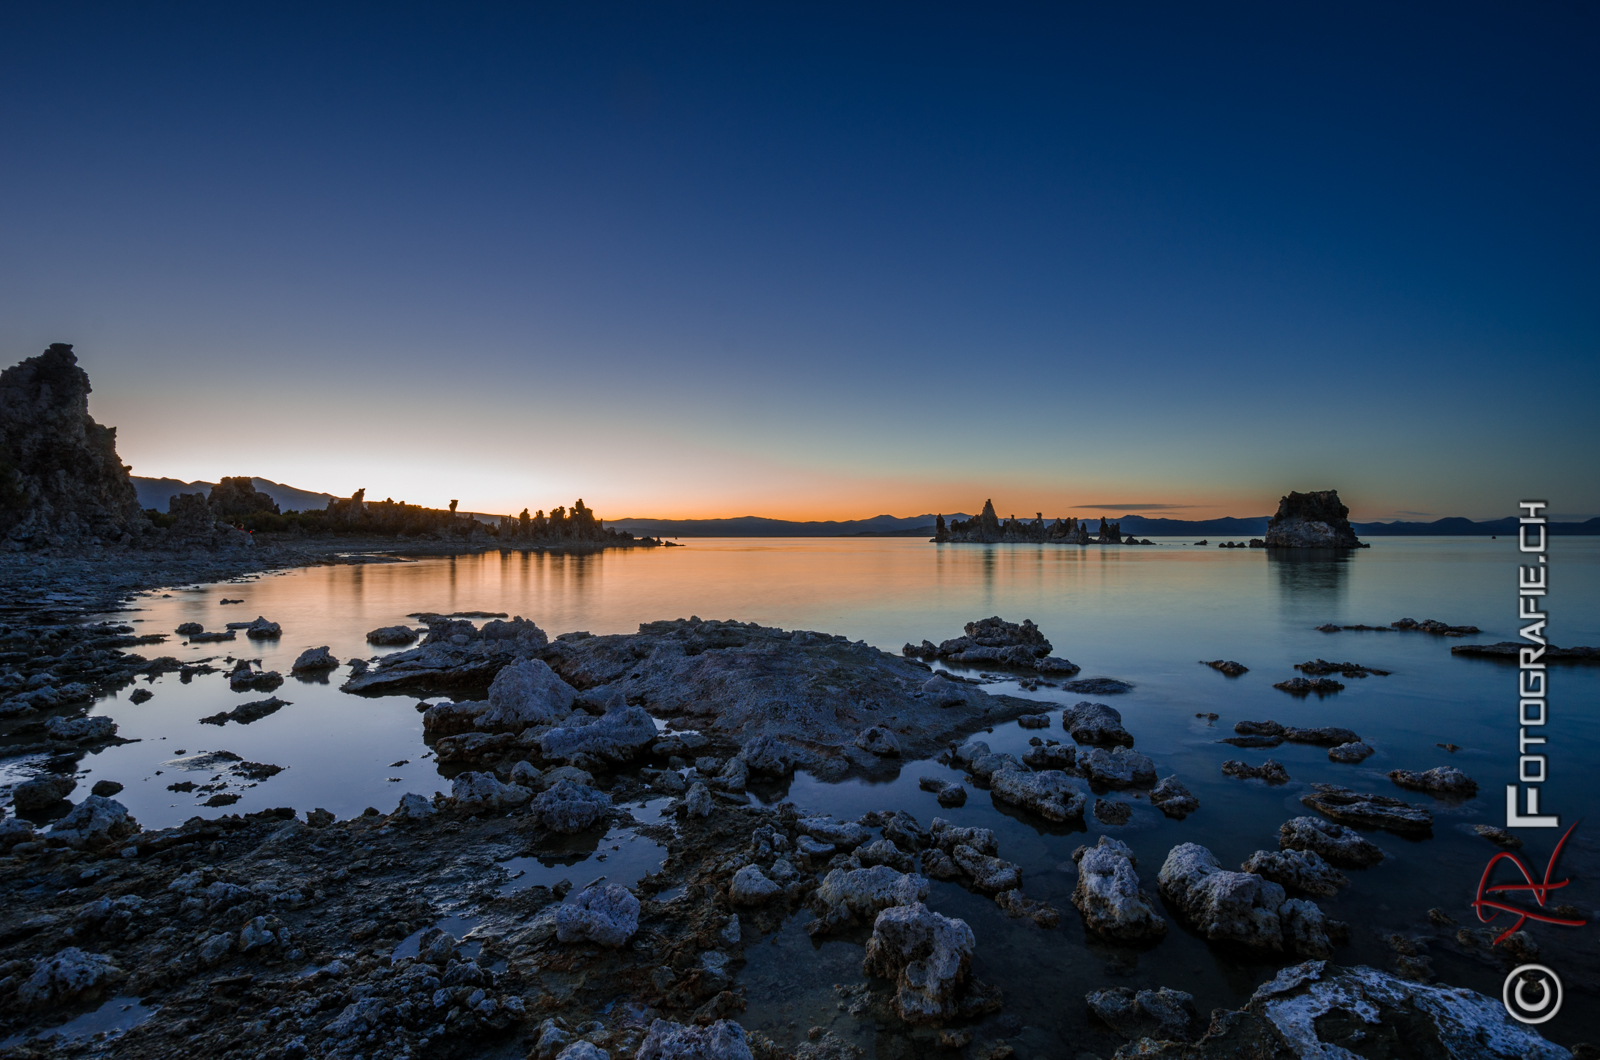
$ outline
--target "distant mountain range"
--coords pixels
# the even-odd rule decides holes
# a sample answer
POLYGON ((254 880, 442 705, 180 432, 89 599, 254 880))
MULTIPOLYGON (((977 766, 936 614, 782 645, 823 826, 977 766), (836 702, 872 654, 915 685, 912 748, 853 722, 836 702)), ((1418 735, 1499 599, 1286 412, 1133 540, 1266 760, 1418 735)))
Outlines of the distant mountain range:
MULTIPOLYGON (((684 537, 825 537, 858 536, 932 537, 937 516, 931 513, 910 517, 879 516, 857 520, 795 521, 753 516, 718 519, 658 519, 634 517, 606 520, 606 525, 639 536, 684 537)), ((1243 538, 1264 536, 1269 516, 1201 520, 1183 520, 1126 514, 1117 519, 1123 533, 1144 537, 1243 538)), ((1373 522, 1352 524, 1359 536, 1509 536, 1517 531, 1517 517, 1477 522, 1457 517, 1428 522, 1373 522)), ((179 493, 209 492, 215 483, 132 476, 140 506, 166 512, 170 497, 179 493)), ((302 490, 259 477, 251 479, 256 488, 272 497, 283 511, 325 510, 332 495, 302 490)), ((1552 535, 1600 535, 1600 517, 1582 522, 1548 523, 1552 535)), ((946 521, 971 519, 969 513, 945 513, 946 521)), ((1088 519, 1092 529, 1098 527, 1098 517, 1088 519)))
MULTIPOLYGON (((186 482, 176 479, 129 476, 136 489, 140 508, 167 512, 170 498, 178 494, 199 492, 209 494, 215 483, 202 481, 186 482)), ((332 495, 302 490, 261 478, 256 477, 251 480, 256 489, 270 496, 282 511, 325 510, 332 495)))
MULTIPOLYGON (((608 525, 639 534, 670 537, 723 537, 924 536, 932 536, 936 518, 932 514, 903 518, 884 515, 862 520, 800 522, 751 516, 728 519, 675 520, 638 518, 608 520, 608 525)), ((1200 520, 1181 520, 1128 514, 1116 519, 1123 533, 1146 537, 1243 538, 1264 536, 1270 516, 1200 520)), ((1478 523, 1464 518, 1447 518, 1431 522, 1377 522, 1352 524, 1359 536, 1505 536, 1515 533, 1518 524, 1515 516, 1478 523)), ((1552 535, 1600 535, 1600 517, 1582 522, 1551 523, 1547 526, 1552 535)), ((946 513, 946 521, 972 518, 965 513, 946 513)), ((1093 528, 1098 527, 1098 517, 1088 520, 1093 528)))

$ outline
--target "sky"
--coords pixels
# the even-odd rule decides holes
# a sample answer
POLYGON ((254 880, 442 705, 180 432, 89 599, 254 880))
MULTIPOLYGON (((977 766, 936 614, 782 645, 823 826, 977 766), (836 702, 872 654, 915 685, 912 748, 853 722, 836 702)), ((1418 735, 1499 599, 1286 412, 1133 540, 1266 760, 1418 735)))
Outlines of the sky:
POLYGON ((253 474, 308 489, 499 513, 584 500, 604 517, 852 518, 975 510, 990 496, 1002 513, 1263 515, 1285 491, 1337 488, 1357 519, 1499 518, 1533 495, 1570 518, 1600 515, 1600 206, 1600 7, 1578 4, 434 4, 85 4, 0 4, 0 361, 9 364, 70 341, 95 386, 90 406, 136 474, 193 480, 253 474))

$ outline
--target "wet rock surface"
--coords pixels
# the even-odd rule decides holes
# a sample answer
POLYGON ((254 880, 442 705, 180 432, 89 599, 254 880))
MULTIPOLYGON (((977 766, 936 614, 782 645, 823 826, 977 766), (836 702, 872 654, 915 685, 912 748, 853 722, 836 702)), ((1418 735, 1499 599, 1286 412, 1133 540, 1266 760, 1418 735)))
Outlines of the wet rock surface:
POLYGON ((1385 855, 1381 849, 1350 827, 1313 817, 1303 816, 1292 819, 1280 826, 1280 847, 1285 850, 1301 850, 1315 852, 1331 864, 1348 867, 1369 867, 1382 861, 1385 855))
POLYGON ((1169 926, 1151 896, 1141 888, 1132 851, 1126 844, 1103 835, 1093 847, 1079 847, 1073 854, 1079 874, 1072 901, 1083 916, 1087 928, 1105 939, 1123 943, 1149 943, 1165 936, 1169 926))
POLYGON ((1091 992, 1084 999, 1093 1014, 1121 1036, 1134 1039, 1149 1038, 1164 1041, 1184 1041, 1192 1038, 1198 1018, 1192 995, 1165 987, 1135 991, 1125 986, 1091 992))
POLYGON ((1327 921, 1318 907, 1302 899, 1288 899, 1282 886, 1253 873, 1225 871, 1206 847, 1187 842, 1171 849, 1158 877, 1160 893, 1209 941, 1271 951, 1286 951, 1314 957, 1327 957, 1332 950, 1327 921))
POLYGON ((1401 800, 1387 796, 1360 793, 1335 785, 1317 783, 1312 785, 1312 792, 1300 797, 1303 804, 1342 824, 1383 829, 1399 833, 1425 833, 1432 828, 1433 819, 1430 811, 1413 806, 1401 800))
POLYGON ((1218 659, 1209 661, 1202 660, 1201 663, 1228 676, 1238 676, 1249 671, 1247 667, 1235 661, 1218 659))
POLYGON ((1229 760, 1222 763, 1221 770, 1226 775, 1242 779, 1260 779, 1269 784, 1286 784, 1291 778, 1285 766, 1273 759, 1268 759, 1258 766, 1253 766, 1238 760, 1229 760))
POLYGON ((1121 715, 1116 709, 1103 704, 1085 701, 1077 704, 1063 712, 1063 727, 1078 743, 1107 745, 1120 744, 1132 747, 1135 739, 1123 726, 1121 715))
POLYGON ((1391 770, 1387 775, 1397 786, 1410 790, 1421 791, 1439 795, 1469 797, 1477 794, 1478 786, 1475 780, 1454 767, 1436 767, 1422 772, 1402 770, 1391 770))

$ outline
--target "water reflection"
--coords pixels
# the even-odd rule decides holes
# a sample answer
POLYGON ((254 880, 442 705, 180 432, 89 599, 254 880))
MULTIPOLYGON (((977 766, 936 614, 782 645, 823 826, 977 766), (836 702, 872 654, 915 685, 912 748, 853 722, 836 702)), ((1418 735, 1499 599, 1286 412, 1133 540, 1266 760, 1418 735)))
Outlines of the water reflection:
POLYGON ((1268 570, 1282 611, 1296 620, 1311 618, 1314 624, 1329 621, 1333 616, 1342 615, 1356 553, 1346 550, 1320 549, 1270 549, 1265 554, 1268 570))

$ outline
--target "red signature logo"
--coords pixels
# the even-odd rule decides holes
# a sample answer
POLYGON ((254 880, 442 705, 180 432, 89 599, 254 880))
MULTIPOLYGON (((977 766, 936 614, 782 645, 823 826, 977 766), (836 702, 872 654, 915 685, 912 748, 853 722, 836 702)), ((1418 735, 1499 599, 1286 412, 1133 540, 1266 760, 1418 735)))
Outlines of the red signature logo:
POLYGON ((1502 851, 1491 858, 1480 880, 1476 898, 1472 904, 1481 922, 1489 923, 1502 912, 1514 914, 1519 919, 1493 940, 1497 944, 1519 929, 1529 920, 1571 927, 1585 926, 1587 920, 1563 918, 1485 897, 1510 892, 1529 891, 1542 910, 1550 892, 1569 885, 1570 880, 1551 881, 1551 877, 1565 843, 1575 828, 1575 823, 1563 835, 1553 851, 1541 882, 1536 882, 1528 867, 1513 853, 1502 851), (1488 886, 1495 866, 1503 860, 1511 862, 1523 877, 1523 883, 1506 883, 1488 886))

